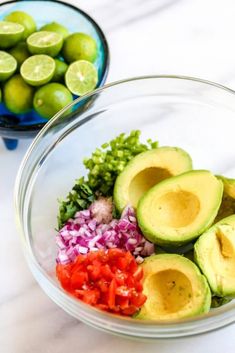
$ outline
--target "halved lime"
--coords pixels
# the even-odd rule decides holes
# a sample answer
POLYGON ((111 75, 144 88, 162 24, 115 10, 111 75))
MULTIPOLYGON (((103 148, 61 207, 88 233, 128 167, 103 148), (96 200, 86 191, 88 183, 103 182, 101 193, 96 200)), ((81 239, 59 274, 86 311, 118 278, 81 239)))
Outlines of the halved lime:
POLYGON ((62 25, 56 22, 52 22, 47 24, 42 27, 41 27, 40 31, 46 31, 55 32, 61 34, 64 39, 67 37, 68 37, 69 33, 68 29, 62 25))
POLYGON ((17 62, 13 56, 4 51, 0 51, 0 81, 3 81, 7 79, 11 76, 13 75, 16 70, 17 66, 17 62))
POLYGON ((85 94, 91 91, 96 87, 98 80, 98 75, 96 67, 91 63, 82 59, 71 64, 70 65, 65 75, 65 79, 66 85, 71 92, 76 95, 80 96, 85 94))
POLYGON ((0 48, 4 48, 3 49, 12 47, 13 46, 21 40, 23 36, 24 28, 22 25, 11 22, 4 21, 0 21, 0 48))
POLYGON ((36 24, 32 16, 31 17, 28 13, 21 11, 15 11, 11 13, 4 18, 7 22, 8 21, 20 24, 21 25, 24 27, 23 39, 25 39, 31 34, 36 31, 36 24))
POLYGON ((65 59, 68 63, 71 63, 78 60, 86 60, 92 62, 94 62, 97 56, 97 45, 95 39, 90 36, 84 33, 74 33, 70 35, 65 39, 63 48, 62 52, 65 59))
POLYGON ((57 83, 50 83, 46 85, 39 88, 35 94, 33 102, 34 108, 40 115, 48 119, 52 117, 60 110, 73 101, 73 96, 67 88, 61 84, 57 83))
POLYGON ((40 31, 34 33, 27 38, 27 43, 29 50, 32 54, 45 54, 54 57, 59 53, 62 47, 63 43, 63 39, 62 35, 54 32, 44 31, 40 31))
POLYGON ((20 71, 21 75, 25 81, 29 84, 33 86, 39 86, 49 82, 53 76, 53 75, 55 71, 55 60, 50 57, 46 55, 34 55, 25 60, 21 67, 20 71))
POLYGON ((17 45, 9 50, 9 53, 16 59, 18 67, 19 68, 26 59, 31 55, 28 50, 27 44, 24 42, 19 42, 17 45))
POLYGON ((52 82, 62 82, 64 81, 64 77, 66 72, 68 68, 68 66, 65 62, 58 59, 54 59, 55 61, 56 66, 54 74, 52 78, 52 82))
POLYGON ((25 113, 30 110, 32 109, 34 92, 34 88, 28 85, 19 74, 10 78, 5 84, 3 88, 3 92, 4 100, 5 103, 7 108, 12 112, 16 114, 20 114, 25 113))

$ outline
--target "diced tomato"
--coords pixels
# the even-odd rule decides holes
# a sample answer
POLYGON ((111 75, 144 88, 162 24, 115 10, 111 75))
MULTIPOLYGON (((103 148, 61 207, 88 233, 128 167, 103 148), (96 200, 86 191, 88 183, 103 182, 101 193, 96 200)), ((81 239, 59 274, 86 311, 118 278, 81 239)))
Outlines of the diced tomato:
POLYGON ((127 268, 129 264, 128 258, 124 257, 119 257, 116 261, 116 265, 118 268, 119 269, 123 271, 128 269, 127 268))
POLYGON ((89 263, 93 263, 97 258, 98 256, 97 252, 89 252, 87 255, 87 259, 89 263))
POLYGON ((142 292, 143 288, 142 284, 143 272, 142 268, 138 266, 134 258, 130 252, 126 252, 120 249, 115 248, 107 251, 102 250, 95 252, 91 252, 85 255, 78 255, 73 264, 65 265, 58 264, 56 268, 57 276, 64 288, 77 298, 88 304, 95 306, 103 310, 119 313, 123 315, 133 315, 144 304, 146 297, 142 292))
POLYGON ((93 305, 97 304, 97 302, 100 296, 100 294, 98 290, 99 289, 95 289, 93 290, 89 290, 87 291, 85 297, 84 295, 83 301, 87 303, 88 304, 93 305))
POLYGON ((135 273, 138 267, 138 266, 134 258, 132 258, 132 261, 130 263, 128 268, 130 273, 132 274, 135 273))
POLYGON ((112 280, 109 287, 108 296, 108 304, 110 309, 114 309, 115 307, 115 299, 117 287, 116 281, 117 280, 113 279, 112 280))
POLYGON ((78 272, 77 271, 72 273, 70 282, 71 284, 71 288, 74 289, 78 289, 82 288, 83 284, 87 282, 88 280, 88 276, 87 272, 83 271, 84 272, 80 272, 82 271, 78 272))
POLYGON ((110 262, 111 261, 118 258, 118 257, 123 256, 124 253, 123 250, 122 250, 118 248, 111 248, 113 249, 109 249, 108 253, 109 257, 110 262))
POLYGON ((135 292, 134 293, 133 292, 130 300, 133 305, 137 307, 141 307, 145 302, 147 298, 143 293, 139 293, 135 292))
POLYGON ((116 288, 116 295, 123 297, 125 297, 129 298, 131 295, 131 289, 130 289, 126 286, 120 286, 116 288))
POLYGON ((74 263, 75 266, 80 266, 78 265, 84 264, 84 261, 85 263, 87 259, 85 258, 87 257, 81 256, 77 256, 74 263))
POLYGON ((116 265, 110 265, 111 271, 114 273, 116 273, 118 269, 116 265))
POLYGON ((98 286, 101 292, 104 293, 108 292, 109 287, 109 283, 105 280, 107 279, 102 279, 104 278, 100 279, 97 283, 98 286))
POLYGON ((122 309, 122 314, 125 315, 132 316, 138 309, 136 306, 132 305, 129 306, 129 307, 123 310, 122 309))
POLYGON ((100 296, 99 291, 96 289, 90 289, 86 290, 76 290, 76 292, 77 296, 81 299, 86 303, 91 305, 95 305, 97 302, 100 296))
POLYGON ((118 285, 120 286, 124 285, 128 276, 125 272, 117 271, 115 275, 115 278, 118 285))
POLYGON ((65 265, 57 264, 56 271, 57 276, 60 280, 62 287, 66 290, 70 290, 70 286, 71 270, 71 265, 65 265))
POLYGON ((130 274, 129 274, 126 280, 126 282, 127 286, 131 288, 135 287, 136 283, 136 282, 132 275, 130 274))
POLYGON ((108 305, 104 304, 97 304, 96 307, 102 310, 108 311, 109 308, 108 305))
POLYGON ((106 264, 102 266, 101 269, 101 273, 103 277, 107 280, 112 280, 114 278, 114 274, 111 270, 109 265, 107 264, 106 264))
POLYGON ((136 281, 140 281, 142 279, 143 275, 143 268, 140 266, 138 266, 136 270, 133 274, 133 276, 136 281))
POLYGON ((97 265, 91 265, 87 266, 87 270, 89 271, 89 278, 93 281, 95 281, 101 278, 101 265, 95 264, 97 265))
POLYGON ((121 310, 127 309, 128 308, 130 304, 129 303, 129 298, 121 297, 120 296, 116 298, 117 307, 118 306, 119 306, 121 310))
POLYGON ((143 286, 141 282, 137 282, 136 280, 135 284, 135 288, 137 292, 142 292, 143 290, 143 286))

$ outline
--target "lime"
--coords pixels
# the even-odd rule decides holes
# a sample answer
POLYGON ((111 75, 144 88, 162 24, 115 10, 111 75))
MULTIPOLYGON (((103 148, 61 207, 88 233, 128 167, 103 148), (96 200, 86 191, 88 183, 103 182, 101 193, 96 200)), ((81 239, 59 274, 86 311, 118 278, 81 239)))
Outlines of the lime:
POLYGON ((22 64, 30 55, 29 51, 28 50, 27 44, 25 42, 21 42, 16 45, 16 46, 9 50, 9 53, 16 59, 18 68, 22 65, 22 64))
POLYGON ((91 63, 82 59, 71 64, 70 65, 65 75, 65 79, 66 85, 71 92, 76 95, 80 96, 85 94, 91 91, 96 87, 98 80, 98 74, 96 69, 94 65, 91 63))
POLYGON ((17 63, 14 57, 6 52, 4 51, 0 51, 0 81, 3 81, 7 79, 11 76, 13 75, 16 70, 17 66, 17 63))
POLYGON ((60 110, 73 101, 72 95, 66 87, 61 84, 57 83, 50 83, 46 85, 39 88, 35 94, 33 102, 34 108, 41 116, 48 119, 52 117, 60 110))
POLYGON ((46 31, 55 32, 61 34, 64 39, 67 37, 68 37, 69 33, 68 29, 62 25, 56 22, 52 22, 47 24, 42 27, 41 27, 40 31, 46 31))
POLYGON ((14 11, 5 17, 5 20, 12 22, 17 23, 23 26, 24 28, 23 39, 25 39, 31 34, 36 31, 36 24, 33 18, 29 14, 22 11, 14 11))
POLYGON ((10 111, 16 114, 20 114, 25 113, 33 108, 32 107, 32 106, 34 91, 33 87, 29 86, 23 79, 20 75, 15 75, 6 82, 3 88, 3 95, 6 106, 10 111))
POLYGON ((22 39, 24 30, 24 28, 22 25, 10 22, 4 21, 0 21, 0 48, 4 48, 3 49, 12 47, 13 46, 22 39))
POLYGON ((64 57, 66 61, 70 63, 74 61, 81 60, 86 60, 92 62, 94 62, 97 56, 97 46, 95 40, 90 36, 86 34, 82 33, 73 33, 65 39, 63 48, 62 52, 64 57))
POLYGON ((63 45, 63 39, 62 35, 54 32, 44 31, 40 31, 34 33, 27 38, 27 42, 29 50, 32 54, 45 54, 54 57, 59 53, 63 45))
POLYGON ((54 74, 52 78, 52 82, 62 82, 64 81, 64 77, 66 72, 68 68, 68 65, 64 62, 58 59, 54 59, 55 61, 56 66, 54 74))
POLYGON ((20 71, 21 75, 25 81, 29 84, 33 86, 39 86, 44 84, 50 81, 52 78, 54 74, 56 65, 54 59, 46 55, 34 55, 25 60, 20 69, 20 71))

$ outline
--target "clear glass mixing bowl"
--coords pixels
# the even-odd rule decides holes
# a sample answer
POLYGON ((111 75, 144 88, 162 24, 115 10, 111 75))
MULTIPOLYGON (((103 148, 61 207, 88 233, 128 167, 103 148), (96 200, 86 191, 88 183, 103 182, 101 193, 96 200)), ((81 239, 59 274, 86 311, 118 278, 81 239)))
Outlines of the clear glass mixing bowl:
POLYGON ((235 92, 225 87, 209 82, 193 78, 170 76, 157 76, 136 78, 111 84, 73 102, 73 115, 70 107, 68 115, 65 110, 57 114, 39 133, 29 149, 21 165, 16 182, 15 193, 16 216, 26 258, 33 274, 40 285, 50 298, 71 315, 88 324, 105 331, 122 335, 147 339, 188 336, 213 330, 231 323, 235 321, 235 300, 203 316, 171 323, 150 322, 120 317, 97 310, 71 297, 60 286, 55 277, 55 260, 56 252, 55 237, 57 224, 58 198, 65 197, 74 184, 74 180, 83 175, 85 171, 82 163, 84 156, 89 156, 94 149, 122 132, 128 132, 134 129, 141 129, 143 141, 147 138, 158 139, 161 145, 180 146, 190 153, 193 159, 195 168, 208 169, 215 173, 235 177, 235 92))

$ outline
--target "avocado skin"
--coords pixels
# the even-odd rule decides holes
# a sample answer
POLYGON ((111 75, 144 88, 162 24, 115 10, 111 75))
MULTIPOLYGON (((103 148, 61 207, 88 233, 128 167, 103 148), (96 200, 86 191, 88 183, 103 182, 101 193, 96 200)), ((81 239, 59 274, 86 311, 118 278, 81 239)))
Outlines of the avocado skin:
POLYGON ((212 299, 211 304, 211 308, 217 308, 226 304, 230 302, 233 299, 231 299, 224 297, 213 296, 212 299))
POLYGON ((164 246, 170 246, 179 247, 191 242, 197 238, 209 228, 213 223, 220 207, 222 199, 223 193, 223 182, 220 180, 218 180, 219 184, 218 185, 218 192, 217 199, 218 201, 208 218, 202 226, 202 227, 192 234, 185 239, 181 239, 175 240, 172 239, 170 240, 166 237, 156 231, 157 232, 150 232, 148 227, 146 227, 145 223, 142 218, 142 214, 141 209, 146 197, 150 192, 154 192, 155 189, 162 185, 167 184, 170 180, 174 179, 175 181, 181 178, 190 173, 203 173, 205 172, 210 173, 206 170, 192 170, 194 171, 189 171, 173 177, 162 181, 156 185, 143 195, 138 204, 137 211, 137 216, 138 224, 142 232, 147 239, 152 242, 159 245, 164 246))

